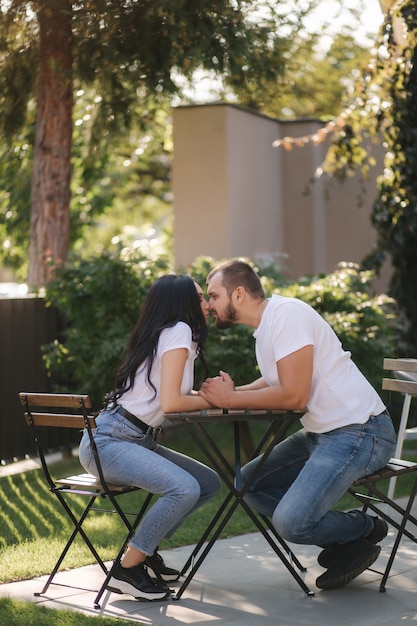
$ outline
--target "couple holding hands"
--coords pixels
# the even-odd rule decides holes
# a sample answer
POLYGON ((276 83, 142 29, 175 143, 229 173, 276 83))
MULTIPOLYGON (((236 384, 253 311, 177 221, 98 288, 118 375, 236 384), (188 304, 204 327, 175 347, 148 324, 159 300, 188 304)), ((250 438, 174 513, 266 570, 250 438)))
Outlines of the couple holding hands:
MULTIPOLYGON (((106 398, 106 405, 99 415, 94 435, 105 477, 109 482, 135 485, 159 496, 147 512, 119 563, 115 564, 108 588, 145 600, 161 600, 169 597, 170 591, 166 583, 179 578, 180 572, 166 566, 157 549, 160 540, 169 538, 186 517, 211 498, 220 489, 220 480, 216 472, 202 463, 159 444, 156 437, 166 413, 200 410, 211 407, 235 409, 306 409, 301 419, 303 428, 276 445, 245 497, 250 507, 271 518, 278 533, 289 542, 321 546, 318 562, 326 569, 315 581, 320 589, 331 589, 346 585, 375 561, 381 549, 377 544, 387 535, 387 522, 357 510, 346 512, 331 509, 354 481, 383 467, 391 457, 395 447, 395 432, 389 415, 380 397, 356 366, 327 322, 310 306, 298 299, 274 295, 267 300, 259 277, 250 265, 240 260, 229 260, 214 268, 207 277, 207 300, 201 288, 189 275, 166 275, 155 281, 148 293, 117 372, 115 388, 106 398), (253 327, 256 357, 261 377, 237 388, 228 372, 205 380, 198 391, 194 389, 194 360, 199 357, 207 374, 203 345, 207 334, 209 313, 220 330, 237 324, 253 327)), ((87 472, 97 475, 88 437, 84 433, 80 446, 80 460, 87 472)), ((242 468, 243 478, 259 460, 255 459, 242 468)))

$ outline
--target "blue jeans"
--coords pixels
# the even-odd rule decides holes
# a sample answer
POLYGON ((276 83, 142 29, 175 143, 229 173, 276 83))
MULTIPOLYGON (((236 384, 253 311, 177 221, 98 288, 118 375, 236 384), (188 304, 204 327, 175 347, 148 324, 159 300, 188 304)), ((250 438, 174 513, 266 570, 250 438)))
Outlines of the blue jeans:
MULTIPOLYGON (((307 432, 302 429, 276 445, 267 461, 256 476, 245 497, 245 501, 257 511, 271 518, 278 533, 285 539, 294 543, 316 545, 324 547, 339 543, 346 543, 368 535, 374 526, 370 516, 358 510, 347 512, 330 510, 356 479, 370 474, 384 466, 389 460, 395 448, 395 433, 389 414, 383 413, 377 416, 371 416, 365 424, 354 424, 322 434, 307 432)), ((242 467, 242 479, 246 480, 258 463, 259 457, 242 467)))
MULTIPOLYGON (((111 483, 133 485, 160 496, 146 513, 139 527, 131 541, 131 545, 147 555, 152 555, 161 539, 170 537, 175 530, 187 516, 211 498, 220 489, 220 480, 216 472, 196 460, 157 444, 150 434, 144 433, 121 416, 106 410, 97 417, 97 429, 93 432, 105 479, 111 483)), ((89 438, 85 430, 79 448, 80 461, 86 471, 98 476, 89 438)))

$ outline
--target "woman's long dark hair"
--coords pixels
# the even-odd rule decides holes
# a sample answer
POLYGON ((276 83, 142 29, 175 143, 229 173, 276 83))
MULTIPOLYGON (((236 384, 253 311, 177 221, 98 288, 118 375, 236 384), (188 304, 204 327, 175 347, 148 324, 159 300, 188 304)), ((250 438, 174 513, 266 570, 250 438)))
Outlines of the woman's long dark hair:
POLYGON ((155 281, 151 287, 146 297, 139 317, 133 330, 126 348, 125 355, 116 375, 116 389, 106 397, 106 402, 117 400, 124 393, 133 387, 136 371, 141 365, 147 369, 146 380, 150 387, 154 390, 156 396, 156 390, 150 378, 152 367, 155 357, 161 332, 166 328, 174 326, 177 322, 182 321, 190 326, 192 333, 192 338, 198 345, 197 351, 207 376, 207 367, 203 352, 203 343, 207 336, 207 325, 205 317, 201 309, 200 299, 197 293, 194 281, 189 275, 171 275, 163 276, 155 281))

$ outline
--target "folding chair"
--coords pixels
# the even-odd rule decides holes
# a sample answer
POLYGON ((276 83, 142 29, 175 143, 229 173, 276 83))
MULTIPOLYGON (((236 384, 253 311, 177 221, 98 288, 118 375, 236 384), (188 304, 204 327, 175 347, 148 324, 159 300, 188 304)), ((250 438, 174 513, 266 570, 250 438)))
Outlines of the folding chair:
POLYGON ((128 542, 135 531, 154 495, 149 493, 139 511, 134 513, 126 512, 118 502, 118 498, 124 494, 141 490, 135 486, 110 484, 105 481, 97 449, 93 437, 92 430, 96 428, 95 416, 91 414, 91 402, 88 395, 32 393, 22 392, 18 394, 25 409, 25 420, 32 430, 37 450, 49 489, 57 498, 74 525, 74 529, 46 582, 42 590, 34 595, 40 596, 46 593, 74 540, 78 535, 82 538, 106 576, 94 602, 94 608, 100 608, 99 602, 112 575, 112 567, 108 569, 83 528, 84 521, 92 511, 117 514, 127 531, 127 536, 114 562, 117 563, 123 553, 128 542), (47 430, 42 427, 54 428, 87 429, 100 479, 85 473, 58 479, 53 479, 48 463, 46 442, 47 430), (71 497, 75 494, 86 497, 87 503, 81 515, 75 513, 71 497), (94 508, 97 499, 108 501, 107 507, 94 508))
MULTIPOLYGON (((417 527, 417 520, 411 512, 417 491, 417 463, 400 459, 392 458, 385 467, 371 475, 357 480, 348 491, 363 504, 363 510, 369 509, 385 520, 397 530, 394 543, 385 570, 382 575, 379 590, 383 592, 403 535, 417 544, 417 536, 409 530, 410 523, 417 527), (389 490, 386 495, 384 485, 378 485, 383 481, 392 480, 409 473, 414 473, 413 482, 405 506, 401 506, 399 502, 395 501, 389 490), (365 491, 356 491, 361 486, 365 491)), ((406 379, 397 377, 398 372, 417 372, 417 359, 384 359, 384 369, 393 372, 395 378, 384 378, 382 382, 382 388, 391 392, 407 393, 413 395, 417 395, 417 380, 406 379)))
MULTIPOLYGON (((408 421, 411 405, 412 398, 416 396, 417 388, 414 391, 414 393, 410 393, 410 386, 407 391, 404 392, 404 396, 400 420, 397 437, 397 444, 395 452, 395 457, 400 458, 402 454, 404 440, 411 439, 417 439, 417 427, 408 427, 408 421)), ((395 377, 406 381, 417 382, 417 373, 408 371, 396 371, 393 372, 395 377)), ((393 498, 394 495, 396 482, 396 478, 394 476, 390 481, 388 495, 393 498)), ((415 360, 407 359, 413 368, 415 364, 415 360)))

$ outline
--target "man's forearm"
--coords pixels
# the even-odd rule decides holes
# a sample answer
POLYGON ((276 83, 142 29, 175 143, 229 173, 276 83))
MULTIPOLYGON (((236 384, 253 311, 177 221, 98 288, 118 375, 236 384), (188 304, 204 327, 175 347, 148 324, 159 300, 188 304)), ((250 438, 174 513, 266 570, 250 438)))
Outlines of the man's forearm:
POLYGON ((297 392, 290 391, 280 386, 265 386, 257 388, 247 388, 250 386, 244 386, 240 387, 234 392, 229 393, 226 400, 227 406, 224 408, 239 409, 288 409, 301 410, 305 408, 303 400, 297 392))

